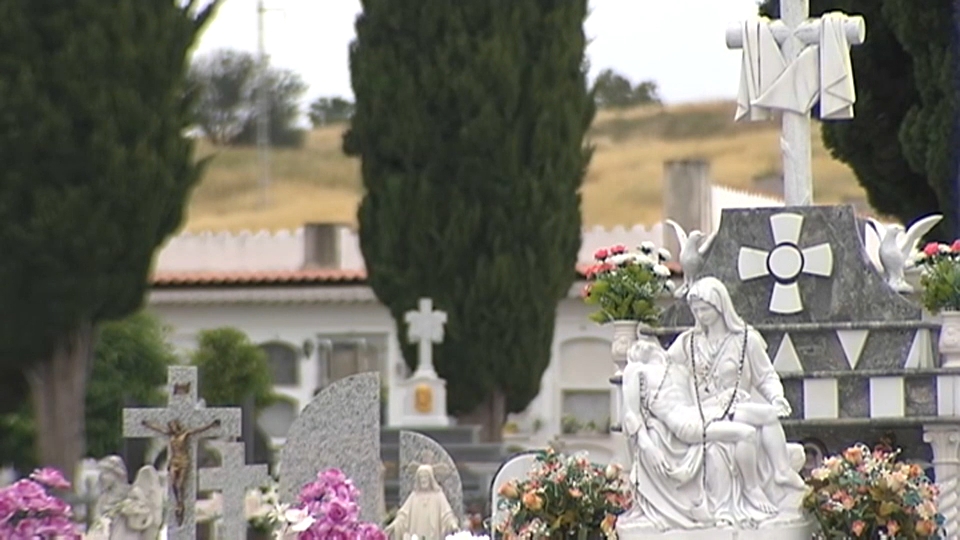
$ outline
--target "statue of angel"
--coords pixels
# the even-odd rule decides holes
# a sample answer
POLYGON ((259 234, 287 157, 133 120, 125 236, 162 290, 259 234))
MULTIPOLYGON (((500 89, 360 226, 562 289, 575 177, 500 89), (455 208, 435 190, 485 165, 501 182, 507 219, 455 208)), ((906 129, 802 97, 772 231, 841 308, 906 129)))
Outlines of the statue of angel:
POLYGON ((448 533, 458 532, 460 525, 434 474, 434 467, 430 465, 419 465, 416 472, 416 481, 413 490, 399 509, 394 520, 384 531, 392 540, 408 540, 414 537, 421 538, 444 538, 448 533))
POLYGON ((163 523, 164 495, 164 488, 160 480, 158 472, 153 466, 147 465, 140 469, 126 497, 117 505, 114 518, 110 528, 109 540, 157 540, 163 523))

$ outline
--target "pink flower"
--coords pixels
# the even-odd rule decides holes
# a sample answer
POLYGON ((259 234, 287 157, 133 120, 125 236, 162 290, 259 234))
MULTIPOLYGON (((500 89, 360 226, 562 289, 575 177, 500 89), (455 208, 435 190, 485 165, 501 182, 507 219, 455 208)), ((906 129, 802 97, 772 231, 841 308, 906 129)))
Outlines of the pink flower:
POLYGON ((607 249, 602 248, 595 251, 594 258, 598 261, 602 261, 608 258, 611 255, 607 249))
POLYGON ((939 251, 939 246, 936 242, 932 242, 925 245, 923 249, 923 253, 928 256, 932 256, 936 255, 939 251))
POLYGON ((950 249, 952 252, 956 253, 960 252, 960 240, 956 240, 951 244, 950 249))
POLYGON ((340 524, 348 522, 352 522, 356 520, 358 513, 358 508, 356 504, 351 501, 345 501, 341 499, 334 499, 323 504, 320 510, 326 520, 335 524, 340 524))
POLYGON ((66 480, 59 470, 52 468, 42 468, 34 471, 30 476, 30 478, 47 487, 58 489, 69 489, 71 486, 70 482, 66 480))
POLYGON ((622 254, 626 252, 627 250, 626 246, 622 245, 623 244, 619 244, 614 246, 609 249, 610 254, 615 255, 622 254))

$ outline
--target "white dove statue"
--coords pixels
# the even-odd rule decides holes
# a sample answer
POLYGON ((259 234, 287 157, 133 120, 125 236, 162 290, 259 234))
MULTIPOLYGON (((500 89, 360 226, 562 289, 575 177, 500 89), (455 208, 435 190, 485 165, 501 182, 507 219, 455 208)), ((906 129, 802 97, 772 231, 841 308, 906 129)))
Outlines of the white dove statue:
POLYGON ((710 246, 716 234, 707 235, 698 230, 693 230, 689 234, 675 221, 668 219, 664 221, 674 229, 680 246, 678 259, 683 273, 683 283, 675 292, 676 298, 681 298, 685 295, 701 268, 704 255, 710 246))
POLYGON ((934 228, 944 217, 939 214, 933 214, 917 220, 905 230, 903 226, 899 224, 884 225, 878 221, 872 218, 868 221, 881 238, 878 253, 884 276, 889 286, 899 293, 908 293, 913 292, 913 288, 905 279, 905 270, 914 264, 913 255, 921 238, 934 228))

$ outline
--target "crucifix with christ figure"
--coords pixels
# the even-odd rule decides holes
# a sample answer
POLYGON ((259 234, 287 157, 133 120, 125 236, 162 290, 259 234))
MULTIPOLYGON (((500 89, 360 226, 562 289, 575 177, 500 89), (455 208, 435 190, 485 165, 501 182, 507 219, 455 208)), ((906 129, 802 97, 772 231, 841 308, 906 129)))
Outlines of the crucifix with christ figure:
POLYGON ((850 55, 850 46, 862 44, 867 34, 863 17, 834 12, 813 19, 809 18, 809 0, 779 0, 781 20, 758 18, 732 26, 726 32, 727 48, 742 49, 741 81, 738 94, 736 119, 762 120, 769 119, 773 110, 783 114, 780 144, 783 157, 784 197, 786 206, 807 206, 813 203, 812 190, 811 109, 819 100, 821 120, 851 119, 856 99, 850 55))

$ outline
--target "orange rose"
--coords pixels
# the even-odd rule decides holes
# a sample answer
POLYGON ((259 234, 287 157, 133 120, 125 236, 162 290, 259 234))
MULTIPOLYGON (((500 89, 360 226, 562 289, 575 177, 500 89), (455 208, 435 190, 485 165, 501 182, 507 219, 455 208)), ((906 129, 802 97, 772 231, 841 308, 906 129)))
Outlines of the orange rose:
POLYGON ((922 520, 917 522, 915 529, 918 534, 924 536, 932 536, 936 530, 937 526, 935 522, 930 520, 922 520))
POLYGON ((866 523, 860 520, 857 520, 852 523, 851 527, 851 531, 854 535, 859 536, 862 534, 866 526, 866 523))
POLYGON ((616 521, 616 516, 612 514, 606 514, 606 515, 600 525, 601 530, 606 534, 610 534, 614 529, 616 521))
POLYGON ((523 494, 522 501, 523 505, 530 510, 535 511, 542 509, 543 501, 537 494, 532 491, 528 491, 523 494))
POLYGON ((574 498, 578 498, 582 497, 582 493, 579 489, 575 488, 573 488, 569 490, 569 492, 570 496, 574 498))
POLYGON ((852 447, 845 450, 843 454, 844 458, 849 462, 853 464, 857 464, 861 462, 863 458, 863 452, 862 448, 858 447, 852 447))
POLYGON ((516 499, 519 494, 515 482, 506 482, 499 490, 500 495, 509 499, 516 499))

